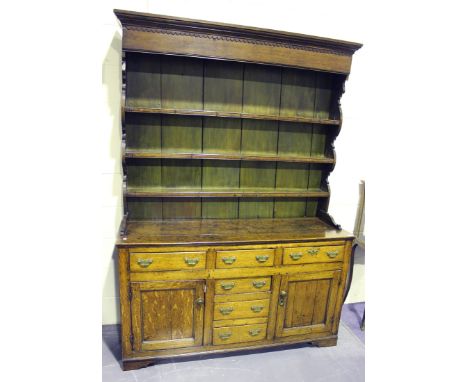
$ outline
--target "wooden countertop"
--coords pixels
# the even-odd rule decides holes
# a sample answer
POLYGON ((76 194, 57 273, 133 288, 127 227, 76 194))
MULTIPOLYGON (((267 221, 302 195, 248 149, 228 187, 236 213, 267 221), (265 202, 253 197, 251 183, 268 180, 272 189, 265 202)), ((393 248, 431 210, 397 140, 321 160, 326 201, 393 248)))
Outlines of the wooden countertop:
POLYGON ((128 221, 127 237, 117 239, 117 246, 162 245, 207 245, 230 244, 248 244, 315 241, 320 240, 340 240, 353 238, 352 234, 343 230, 337 230, 317 218, 292 218, 288 219, 216 219, 140 221, 128 221))

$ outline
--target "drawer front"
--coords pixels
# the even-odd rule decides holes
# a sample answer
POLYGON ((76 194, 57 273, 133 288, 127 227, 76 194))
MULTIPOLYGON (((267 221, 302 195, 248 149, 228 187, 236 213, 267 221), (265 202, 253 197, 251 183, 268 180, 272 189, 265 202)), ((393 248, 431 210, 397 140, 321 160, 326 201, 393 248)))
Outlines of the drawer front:
POLYGON ((204 269, 206 264, 206 256, 205 252, 175 252, 173 253, 132 253, 130 256, 130 271, 135 272, 160 271, 179 270, 204 269))
POLYGON ((215 303, 214 308, 214 320, 238 319, 239 318, 264 317, 268 316, 269 310, 269 299, 263 299, 259 300, 243 301, 221 302, 215 303))
POLYGON ((215 284, 215 294, 231 294, 244 293, 264 291, 269 291, 271 284, 271 277, 257 277, 259 278, 235 279, 231 279, 217 280, 215 284))
POLYGON ((244 250, 222 251, 218 251, 216 257, 216 268, 233 268, 256 267, 268 267, 273 266, 274 258, 274 249, 262 249, 258 250, 244 250))
POLYGON ((266 338, 267 323, 263 324, 258 324, 238 326, 230 326, 215 328, 213 330, 213 344, 216 345, 231 344, 236 343, 249 342, 262 340, 266 338))
POLYGON ((283 260, 283 264, 288 265, 305 264, 309 263, 324 262, 330 262, 343 261, 344 247, 342 246, 315 246, 313 247, 298 247, 284 248, 283 260))

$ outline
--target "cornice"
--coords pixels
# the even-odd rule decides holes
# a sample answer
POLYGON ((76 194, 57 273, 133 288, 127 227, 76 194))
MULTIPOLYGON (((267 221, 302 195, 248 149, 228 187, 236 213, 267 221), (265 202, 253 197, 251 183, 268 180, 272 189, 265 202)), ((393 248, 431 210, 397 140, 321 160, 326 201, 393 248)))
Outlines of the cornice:
POLYGON ((123 29, 179 36, 189 36, 203 39, 222 40, 226 41, 278 47, 347 56, 351 56, 357 50, 362 47, 362 44, 308 35, 236 25, 181 18, 120 10, 114 10, 115 14, 121 22, 123 29))

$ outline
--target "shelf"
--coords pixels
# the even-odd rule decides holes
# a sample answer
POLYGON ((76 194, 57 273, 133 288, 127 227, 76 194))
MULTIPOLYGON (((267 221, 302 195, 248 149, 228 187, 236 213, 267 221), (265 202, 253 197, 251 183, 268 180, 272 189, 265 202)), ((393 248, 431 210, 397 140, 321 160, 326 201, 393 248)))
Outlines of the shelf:
POLYGON ((128 221, 128 235, 123 239, 119 240, 118 245, 122 246, 129 245, 155 244, 160 245, 202 244, 257 243, 273 243, 291 241, 304 242, 318 240, 338 240, 352 237, 351 233, 337 230, 318 218, 303 218, 269 219, 263 218, 261 219, 198 219, 190 220, 184 219, 178 220, 128 221))
POLYGON ((149 113, 158 114, 179 115, 192 116, 213 117, 230 118, 251 119, 266 120, 305 123, 327 125, 339 125, 341 120, 321 119, 306 117, 291 117, 275 115, 266 115, 243 113, 230 112, 210 111, 201 110, 179 109, 153 108, 131 107, 125 107, 125 112, 134 113, 149 113))
POLYGON ((126 158, 139 159, 207 159, 216 160, 239 161, 262 161, 285 162, 310 163, 325 164, 332 164, 336 162, 333 158, 323 157, 306 157, 284 156, 262 156, 235 154, 222 154, 200 153, 169 153, 153 152, 149 150, 126 150, 125 155, 126 158))
POLYGON ((199 197, 240 198, 273 198, 277 197, 296 198, 320 198, 329 196, 329 192, 319 189, 300 190, 296 189, 209 189, 197 189, 146 187, 127 187, 125 194, 126 197, 174 198, 184 197, 201 198, 199 197))

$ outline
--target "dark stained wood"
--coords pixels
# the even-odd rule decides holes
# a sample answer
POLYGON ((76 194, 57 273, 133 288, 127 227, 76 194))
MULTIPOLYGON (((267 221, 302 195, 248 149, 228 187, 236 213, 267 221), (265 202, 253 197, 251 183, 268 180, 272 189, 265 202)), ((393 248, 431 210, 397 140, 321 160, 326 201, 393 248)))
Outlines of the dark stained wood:
POLYGON ((210 160, 245 161, 260 161, 281 162, 304 163, 331 164, 335 163, 335 159, 322 156, 311 157, 291 156, 280 156, 250 155, 234 154, 202 153, 169 153, 167 152, 163 153, 146 150, 126 150, 125 154, 126 158, 149 159, 206 159, 210 160))
POLYGON ((123 369, 128 370, 145 366, 167 357, 222 353, 245 349, 256 349, 306 342, 319 346, 336 346, 339 318, 344 299, 353 235, 342 230, 328 213, 330 194, 328 178, 335 165, 334 141, 341 130, 342 116, 340 102, 353 54, 360 44, 278 31, 123 11, 115 11, 123 26, 122 57, 122 149, 124 216, 118 241, 119 260, 123 369))
POLYGON ((210 155, 215 157, 222 153, 229 157, 229 155, 239 156, 241 144, 241 128, 242 120, 238 119, 217 118, 205 117, 203 125, 203 152, 202 157, 209 159, 210 155))
POLYGON ((203 62, 197 59, 166 56, 162 56, 161 69, 161 80, 162 108, 187 109, 203 109, 203 62))
POLYGON ((163 221, 128 221, 128 234, 126 240, 118 240, 118 246, 137 245, 188 245, 204 243, 213 244, 268 243, 321 240, 326 239, 336 240, 353 239, 353 235, 345 231, 339 231, 327 225, 317 218, 297 218, 295 219, 247 219, 185 220, 181 221, 175 220, 163 221))
MULTIPOLYGON (((171 188, 149 187, 128 187, 125 195, 128 197, 142 197, 147 198, 151 197, 160 198, 175 198, 179 197, 188 198, 210 197, 221 198, 219 197, 228 198, 236 197, 249 198, 259 198, 286 197, 290 198, 295 197, 311 197, 315 198, 320 197, 328 197, 329 193, 318 189, 301 190, 293 189, 276 189, 272 186, 271 189, 265 188, 246 187, 245 189, 211 189, 171 188)), ((252 179, 259 179, 252 175, 252 179)))
POLYGON ((134 106, 159 108, 162 107, 161 100, 161 60, 159 55, 148 57, 140 54, 128 53, 126 56, 126 105, 130 107, 134 106))
POLYGON ((142 367, 152 364, 158 359, 165 359, 175 357, 179 358, 201 355, 220 354, 224 353, 237 352, 243 350, 255 350, 282 347, 289 344, 309 343, 314 346, 322 347, 331 346, 335 346, 337 342, 337 335, 324 335, 320 333, 315 333, 307 336, 294 336, 281 338, 277 338, 273 340, 265 340, 252 343, 244 343, 224 345, 214 345, 199 347, 195 347, 179 349, 168 349, 149 352, 140 352, 135 354, 133 358, 128 358, 123 360, 124 370, 131 370, 135 368, 142 367), (139 366, 131 366, 134 362, 139 366))
POLYGON ((226 62, 221 65, 218 61, 207 60, 205 63, 204 74, 204 109, 213 111, 230 112, 242 112, 243 82, 243 64, 232 62, 226 62))
POLYGON ((279 65, 284 65, 343 73, 349 73, 352 54, 362 46, 361 44, 294 33, 189 19, 119 10, 113 10, 123 26, 123 50, 135 51, 156 52, 162 53, 226 59, 230 60, 255 62, 279 65))
MULTIPOLYGON (((323 119, 311 117, 303 117, 297 116, 293 117, 274 115, 254 113, 245 112, 241 113, 237 112, 214 111, 191 109, 159 108, 137 107, 125 107, 125 113, 136 113, 159 114, 175 115, 194 116, 209 117, 228 118, 262 120, 304 123, 336 126, 340 124, 340 120, 329 119, 323 118, 323 119)), ((252 90, 253 94, 251 98, 255 99, 254 90, 252 90)))

